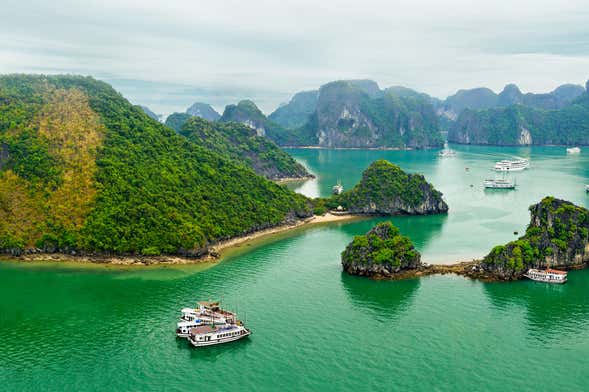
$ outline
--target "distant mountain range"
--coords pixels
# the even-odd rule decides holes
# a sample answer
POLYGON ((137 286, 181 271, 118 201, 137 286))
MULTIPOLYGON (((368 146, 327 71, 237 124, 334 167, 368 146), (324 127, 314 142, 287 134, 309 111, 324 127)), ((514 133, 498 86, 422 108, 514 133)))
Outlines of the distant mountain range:
POLYGON ((406 88, 396 87, 381 90, 376 82, 369 80, 343 80, 324 84, 319 90, 297 93, 289 103, 280 107, 267 118, 263 120, 259 117, 254 122, 258 125, 264 121, 267 136, 280 145, 293 146, 316 146, 330 148, 424 148, 441 146, 443 142, 440 133, 438 118, 429 96, 406 88))
POLYGON ((487 88, 477 88, 465 90, 460 90, 455 94, 449 97, 438 106, 439 113, 453 120, 457 118, 464 109, 472 109, 476 110, 510 106, 516 104, 527 106, 539 109, 559 109, 569 104, 576 98, 583 94, 585 90, 583 86, 570 84, 563 85, 548 93, 539 94, 529 93, 523 94, 515 84, 507 84, 502 91, 498 94, 487 88))
MULTIPOLYGON (((589 87, 589 81, 586 88, 574 85, 564 85, 547 94, 522 94, 515 85, 508 85, 496 98, 493 105, 485 108, 463 108, 449 129, 448 140, 452 142, 466 144, 507 145, 589 145, 589 87)), ((485 105, 491 104, 490 100, 485 100, 485 105)), ((485 97, 490 97, 486 92, 485 97)))
POLYGON ((582 85, 565 84, 545 94, 524 93, 514 84, 509 84, 498 94, 488 88, 481 87, 461 90, 443 100, 402 86, 395 86, 382 89, 373 80, 341 80, 328 83, 316 90, 297 92, 288 103, 282 105, 267 117, 250 99, 227 106, 221 116, 209 104, 195 103, 184 113, 174 113, 165 123, 178 131, 192 115, 214 121, 242 123, 255 130, 258 136, 265 136, 281 146, 313 146, 329 148, 422 148, 439 147, 443 144, 442 131, 448 131, 448 141, 457 143, 503 145, 550 144, 587 144, 583 131, 589 124, 582 104, 586 90, 582 85))

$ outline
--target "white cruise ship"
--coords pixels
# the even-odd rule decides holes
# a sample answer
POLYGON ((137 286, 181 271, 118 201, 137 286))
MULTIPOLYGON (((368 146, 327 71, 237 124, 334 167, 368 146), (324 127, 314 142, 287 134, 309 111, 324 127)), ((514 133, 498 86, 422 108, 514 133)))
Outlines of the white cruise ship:
POLYGON ((441 151, 440 150, 439 155, 441 157, 454 157, 457 155, 455 151, 450 149, 445 149, 441 151))
POLYGON ((548 268, 545 270, 533 269, 529 269, 524 276, 532 280, 542 282, 550 283, 563 284, 567 282, 567 272, 548 268))
POLYGON ((529 159, 518 159, 516 160, 503 160, 495 164, 494 169, 496 171, 506 172, 519 171, 529 168, 529 159))
POLYGON ((193 328, 189 333, 188 340, 193 347, 198 347, 214 345, 226 343, 241 339, 250 335, 251 331, 244 326, 239 321, 235 324, 226 324, 221 326, 211 325, 205 325, 193 328))
POLYGON ((183 308, 181 311, 182 315, 180 318, 180 322, 177 323, 176 333, 178 337, 184 338, 188 337, 190 330, 196 327, 212 324, 232 324, 236 322, 237 318, 235 313, 220 309, 219 302, 202 301, 198 303, 198 308, 183 308))
POLYGON ((576 147, 566 148, 567 154, 579 154, 581 151, 582 150, 578 147, 576 147))
POLYGON ((334 195, 338 195, 342 194, 344 190, 343 185, 342 185, 340 180, 338 180, 337 184, 332 187, 332 192, 334 195))
POLYGON ((516 187, 516 183, 505 179, 488 179, 484 180, 484 187, 487 189, 515 189, 516 187))

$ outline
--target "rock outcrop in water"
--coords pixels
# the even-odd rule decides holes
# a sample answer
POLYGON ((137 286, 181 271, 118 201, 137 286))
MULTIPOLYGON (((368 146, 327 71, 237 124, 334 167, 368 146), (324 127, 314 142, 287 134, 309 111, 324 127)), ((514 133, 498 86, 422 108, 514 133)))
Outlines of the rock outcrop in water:
POLYGON ((499 280, 512 280, 519 279, 530 268, 543 268, 548 266, 567 269, 585 266, 589 260, 589 210, 569 202, 551 197, 546 197, 539 203, 530 207, 531 220, 524 236, 505 245, 497 246, 485 257, 478 267, 478 275, 499 280))
POLYGON ((419 253, 414 247, 409 238, 401 235, 398 229, 389 222, 384 222, 378 224, 365 235, 356 236, 341 254, 343 270, 349 274, 379 278, 393 278, 406 271, 415 270, 423 267, 419 253))
POLYGON ((391 215, 419 215, 443 213, 448 212, 448 206, 442 198, 442 193, 434 189, 432 185, 426 181, 422 174, 407 174, 400 167, 385 160, 374 161, 364 172, 361 181, 352 189, 334 198, 352 214, 391 215))

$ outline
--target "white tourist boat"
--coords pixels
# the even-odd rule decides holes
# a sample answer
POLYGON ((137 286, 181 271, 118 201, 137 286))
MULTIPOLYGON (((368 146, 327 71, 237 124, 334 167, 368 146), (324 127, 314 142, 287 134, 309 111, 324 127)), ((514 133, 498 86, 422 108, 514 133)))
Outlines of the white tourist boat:
POLYGON ((236 323, 237 318, 235 313, 220 309, 219 302, 205 301, 200 301, 197 308, 183 308, 181 311, 182 315, 180 318, 180 322, 177 323, 176 333, 178 337, 187 338, 191 329, 200 326, 214 324, 229 324, 236 323))
POLYGON ((439 155, 441 157, 454 157, 457 155, 455 151, 450 149, 445 149, 441 151, 440 150, 439 155))
POLYGON ((586 192, 589 193, 589 184, 586 184, 585 187, 586 192))
POLYGON ((484 187, 487 189, 515 189, 517 185, 515 181, 511 181, 504 179, 487 179, 485 180, 484 181, 484 187))
POLYGON ((581 151, 582 150, 578 147, 571 147, 566 149, 567 154, 579 154, 581 151))
POLYGON ((191 329, 207 324, 212 322, 212 321, 200 319, 196 319, 191 321, 182 321, 177 323, 176 333, 177 337, 184 338, 188 337, 191 329))
POLYGON ((342 185, 340 180, 338 180, 337 184, 332 187, 332 193, 336 195, 343 193, 344 189, 342 185))
POLYGON ((504 160, 500 161, 495 164, 494 169, 496 171, 506 172, 519 171, 529 168, 529 159, 518 159, 516 160, 504 160))
POLYGON ((250 335, 251 331, 243 326, 239 320, 237 323, 233 324, 215 325, 215 324, 196 327, 191 330, 188 336, 188 341, 195 347, 201 347, 226 343, 238 340, 246 337, 250 335))
POLYGON ((534 269, 530 269, 523 275, 532 280, 542 282, 550 283, 563 284, 567 282, 567 272, 548 268, 544 270, 534 269))

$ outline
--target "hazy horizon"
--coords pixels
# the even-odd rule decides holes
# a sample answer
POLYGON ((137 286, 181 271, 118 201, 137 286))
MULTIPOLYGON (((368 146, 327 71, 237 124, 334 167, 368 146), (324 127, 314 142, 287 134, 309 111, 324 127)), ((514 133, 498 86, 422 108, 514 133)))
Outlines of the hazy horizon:
POLYGON ((318 4, 310 1, 266 1, 238 2, 175 1, 166 3, 150 0, 88 1, 82 6, 71 0, 50 2, 35 0, 25 3, 9 0, 2 9, 7 16, 0 27, 0 73, 68 73, 90 75, 110 83, 134 103, 148 106, 157 113, 183 111, 195 101, 208 102, 221 112, 225 105, 252 98, 267 115, 298 91, 315 89, 329 81, 343 79, 373 79, 382 87, 402 85, 442 99, 461 89, 487 87, 498 93, 508 83, 516 83, 523 92, 547 92, 564 83, 584 85, 589 73, 589 3, 577 0, 564 3, 548 1, 498 1, 492 2, 456 0, 441 2, 421 0, 388 2, 369 0, 360 4, 348 0, 318 4))

